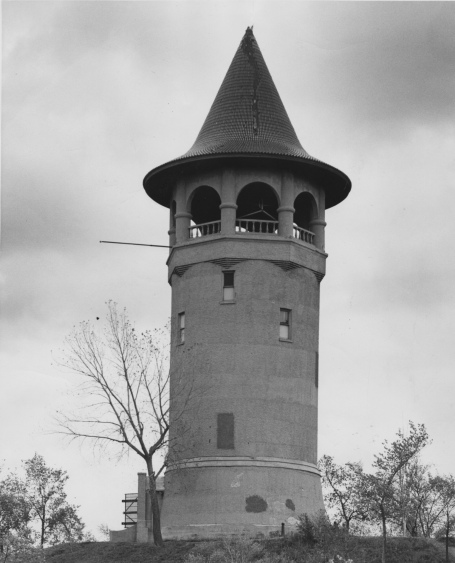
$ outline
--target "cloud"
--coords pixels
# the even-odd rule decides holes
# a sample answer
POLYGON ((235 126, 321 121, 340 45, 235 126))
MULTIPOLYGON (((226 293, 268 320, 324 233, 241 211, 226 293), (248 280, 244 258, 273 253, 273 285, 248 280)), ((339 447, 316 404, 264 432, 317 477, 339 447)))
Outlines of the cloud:
MULTIPOLYGON (((405 18, 406 14, 401 14, 400 25, 393 22, 394 10, 382 19, 383 34, 371 38, 367 44, 357 47, 353 57, 348 58, 347 69, 343 64, 339 64, 339 81, 337 90, 341 92, 340 101, 350 108, 351 115, 368 122, 383 121, 408 127, 420 123, 440 122, 454 115, 452 95, 455 85, 454 61, 455 49, 455 38, 447 31, 453 28, 455 21, 455 10, 445 9, 439 4, 437 8, 423 11, 418 18, 405 18)), ((414 9, 410 5, 402 4, 408 10, 414 9)))
POLYGON ((336 3, 308 3, 302 6, 297 3, 288 3, 288 10, 275 15, 274 23, 268 22, 269 29, 258 28, 258 39, 265 57, 301 142, 310 153, 321 157, 342 144, 345 150, 353 142, 359 144, 368 142, 372 149, 376 143, 386 144, 391 141, 405 139, 419 125, 438 127, 455 117, 453 94, 455 90, 455 41, 453 30, 455 23, 455 7, 454 3, 366 2, 359 3, 340 2, 336 3), (281 43, 279 50, 273 45, 274 29, 286 29, 289 35, 297 39, 290 44, 281 43))

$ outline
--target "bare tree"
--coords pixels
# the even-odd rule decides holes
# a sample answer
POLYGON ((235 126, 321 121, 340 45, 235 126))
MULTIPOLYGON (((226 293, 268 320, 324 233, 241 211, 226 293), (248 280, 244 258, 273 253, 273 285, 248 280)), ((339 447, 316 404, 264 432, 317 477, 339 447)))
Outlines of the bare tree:
MULTIPOLYGON (((138 334, 129 319, 125 310, 119 312, 115 303, 109 300, 106 324, 102 330, 96 330, 90 322, 82 322, 65 341, 66 347, 63 361, 59 362, 81 377, 82 395, 86 402, 82 415, 70 415, 59 413, 57 419, 61 432, 73 438, 92 439, 99 446, 110 444, 118 446, 121 454, 129 450, 134 452, 146 462, 149 484, 153 537, 155 545, 163 546, 158 500, 156 492, 156 479, 166 466, 166 456, 158 468, 154 467, 157 452, 168 452, 173 445, 169 443, 170 411, 168 355, 168 342, 164 342, 165 331, 148 331, 138 334)), ((191 429, 182 427, 183 415, 198 395, 195 391, 192 378, 179 369, 172 376, 172 391, 174 403, 172 410, 172 425, 180 425, 180 436, 191 429)))
POLYGON ((109 541, 110 536, 110 532, 109 528, 107 524, 106 524, 103 523, 98 526, 98 530, 104 542, 105 541, 109 541))

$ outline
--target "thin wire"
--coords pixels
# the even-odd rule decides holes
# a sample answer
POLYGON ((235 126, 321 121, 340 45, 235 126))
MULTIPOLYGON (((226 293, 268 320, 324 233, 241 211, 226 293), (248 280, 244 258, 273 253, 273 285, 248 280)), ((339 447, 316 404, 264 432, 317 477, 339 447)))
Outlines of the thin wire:
POLYGON ((172 248, 170 246, 162 245, 151 244, 135 243, 120 242, 114 241, 100 241, 100 243, 120 244, 127 245, 147 246, 150 247, 170 248, 172 248))

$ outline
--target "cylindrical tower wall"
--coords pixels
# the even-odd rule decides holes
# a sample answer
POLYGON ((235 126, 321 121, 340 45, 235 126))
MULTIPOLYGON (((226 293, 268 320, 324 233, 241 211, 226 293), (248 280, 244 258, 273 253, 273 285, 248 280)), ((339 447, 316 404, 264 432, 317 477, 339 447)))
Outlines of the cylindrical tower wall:
POLYGON ((169 259, 169 280, 172 286, 171 359, 171 403, 170 464, 166 473, 162 520, 164 537, 172 538, 224 534, 238 531, 263 532, 278 530, 283 522, 293 528, 299 514, 315 512, 323 508, 320 477, 317 467, 317 431, 319 284, 325 272, 326 255, 315 246, 293 238, 293 204, 299 192, 308 191, 318 200, 318 188, 304 179, 271 166, 262 168, 219 169, 187 177, 175 186, 173 196, 176 202, 176 242, 169 259), (274 188, 279 203, 279 232, 235 232, 235 207, 240 191, 256 180, 274 188), (189 224, 188 200, 200 184, 211 187, 221 195, 221 231, 190 240, 186 237, 189 224))
POLYGON ((171 257, 172 311, 171 362, 172 400, 170 469, 166 475, 166 489, 163 507, 163 532, 166 537, 203 537, 242 530, 252 532, 277 530, 282 522, 293 528, 300 513, 313 513, 323 508, 319 473, 317 469, 317 367, 319 304, 319 282, 323 274, 324 255, 297 242, 288 239, 275 242, 248 235, 228 240, 224 237, 192 243, 178 249, 175 268, 171 257), (223 286, 225 272, 234 272, 234 300, 224 301, 223 286), (290 314, 287 338, 279 338, 282 309, 290 314), (184 343, 181 332, 181 316, 184 315, 184 343), (219 260, 229 252, 237 257, 219 260))
MULTIPOLYGON (((180 445, 178 458, 220 455, 217 445, 217 413, 230 413, 234 415, 234 448, 223 450, 222 455, 262 456, 292 459, 316 463, 317 408, 316 359, 318 344, 319 284, 313 272, 303 268, 286 271, 274 264, 263 260, 244 260, 228 270, 234 272, 235 301, 223 302, 223 267, 209 262, 192 265, 181 277, 174 275, 172 281, 172 318, 173 322, 171 372, 181 371, 185 378, 192 379, 201 388, 198 402, 197 426, 192 433, 191 444, 180 445), (290 340, 280 340, 280 308, 290 312, 290 340), (185 313, 185 343, 179 344, 178 315, 185 313)), ((194 422, 194 414, 191 409, 185 414, 194 422)))

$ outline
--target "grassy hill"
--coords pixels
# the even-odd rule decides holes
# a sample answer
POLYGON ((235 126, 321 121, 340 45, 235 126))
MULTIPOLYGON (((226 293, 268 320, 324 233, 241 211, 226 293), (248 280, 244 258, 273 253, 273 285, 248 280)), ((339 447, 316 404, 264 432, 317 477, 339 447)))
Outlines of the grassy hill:
POLYGON ((194 546, 193 542, 165 542, 165 546, 162 550, 150 544, 140 544, 128 542, 113 543, 105 542, 87 542, 71 544, 63 544, 45 549, 46 563, 151 563, 181 563, 194 546))
MULTIPOLYGON (((95 542, 87 542, 76 544, 65 544, 45 549, 46 563, 182 563, 187 559, 194 563, 245 563, 249 561, 260 563, 326 563, 337 554, 345 557, 341 561, 351 559, 353 563, 381 563, 381 539, 377 537, 346 537, 344 542, 335 546, 328 545, 311 548, 292 538, 249 540, 237 540, 202 542, 178 541, 167 541, 163 549, 147 544, 95 542)), ((435 541, 418 538, 390 538, 388 544, 387 563, 445 563, 444 546, 435 541)), ((455 561, 452 555, 451 561, 455 561)))

